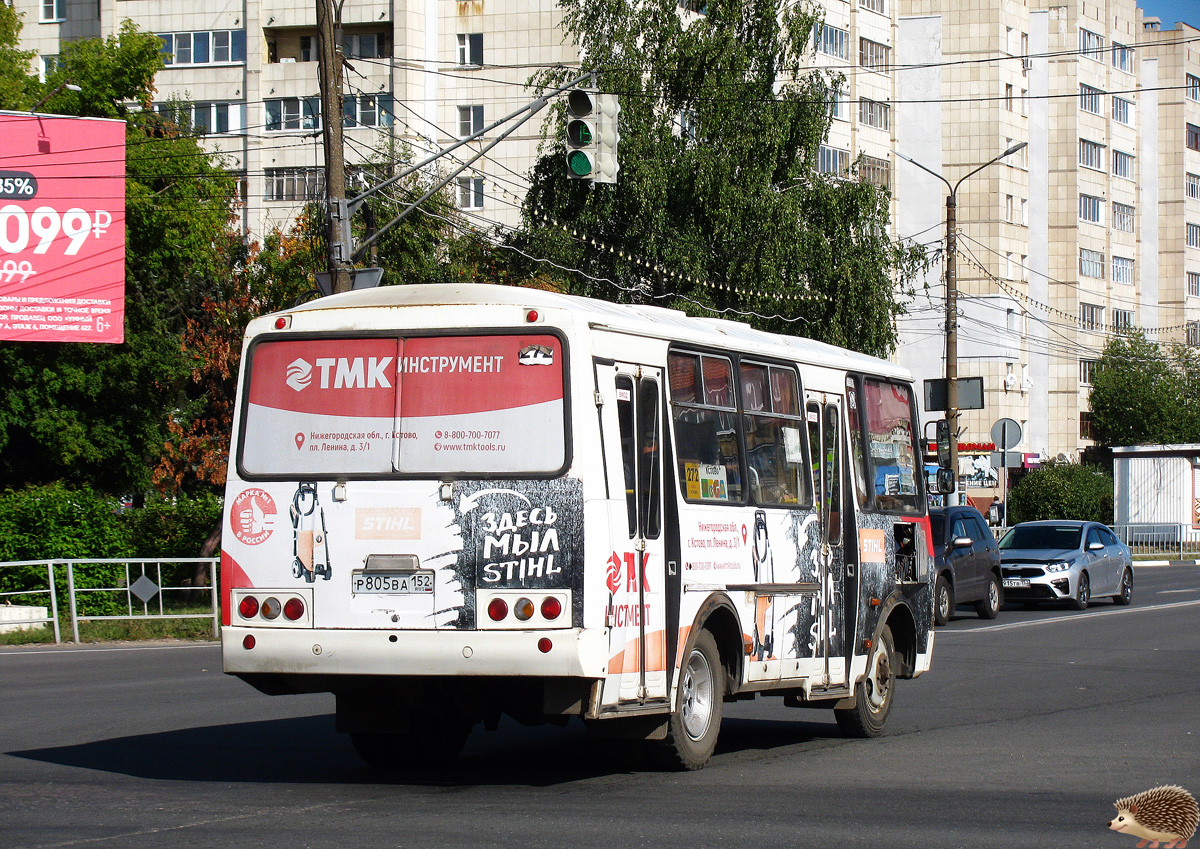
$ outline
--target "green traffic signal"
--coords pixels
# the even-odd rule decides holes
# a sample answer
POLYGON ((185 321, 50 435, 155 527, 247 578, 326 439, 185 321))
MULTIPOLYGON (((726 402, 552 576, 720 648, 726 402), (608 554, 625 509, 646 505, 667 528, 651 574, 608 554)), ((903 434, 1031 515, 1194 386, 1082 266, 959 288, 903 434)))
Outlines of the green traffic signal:
POLYGON ((572 145, 578 147, 592 144, 594 138, 592 128, 588 122, 580 119, 569 121, 567 129, 568 142, 572 145))
POLYGON ((572 173, 579 177, 586 177, 590 175, 593 169, 593 163, 591 158, 586 152, 579 150, 569 152, 567 159, 569 167, 572 173))

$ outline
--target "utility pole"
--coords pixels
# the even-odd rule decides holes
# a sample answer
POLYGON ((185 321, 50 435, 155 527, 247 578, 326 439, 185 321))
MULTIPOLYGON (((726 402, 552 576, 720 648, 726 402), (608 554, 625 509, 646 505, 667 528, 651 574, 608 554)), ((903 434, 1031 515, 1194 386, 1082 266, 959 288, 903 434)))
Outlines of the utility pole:
POLYGON ((941 180, 949 191, 946 201, 946 231, 947 253, 945 263, 946 301, 946 319, 945 326, 946 348, 945 376, 946 384, 946 418, 950 433, 949 448, 949 467, 954 473, 956 484, 954 492, 947 494, 947 505, 959 504, 957 491, 959 419, 957 376, 957 282, 956 259, 956 197, 959 187, 970 177, 1006 157, 1019 151, 1027 146, 1027 142, 1020 142, 964 175, 953 186, 946 178, 911 158, 897 152, 898 156, 941 180))
POLYGON ((342 64, 340 21, 335 14, 334 0, 317 0, 316 7, 318 31, 318 68, 325 163, 328 264, 333 293, 348 292, 352 287, 351 240, 350 217, 347 205, 343 139, 342 64))

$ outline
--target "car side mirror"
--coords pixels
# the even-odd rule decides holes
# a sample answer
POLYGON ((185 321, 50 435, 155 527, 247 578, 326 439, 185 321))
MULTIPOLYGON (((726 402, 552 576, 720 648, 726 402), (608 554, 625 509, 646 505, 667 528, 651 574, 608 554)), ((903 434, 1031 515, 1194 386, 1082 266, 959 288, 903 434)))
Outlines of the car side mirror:
POLYGON ((973 540, 969 537, 961 536, 953 538, 952 544, 954 548, 970 548, 973 544, 973 540))
POLYGON ((1098 541, 1093 541, 1087 545, 1087 549, 1090 551, 1102 550, 1105 547, 1103 543, 1098 541))

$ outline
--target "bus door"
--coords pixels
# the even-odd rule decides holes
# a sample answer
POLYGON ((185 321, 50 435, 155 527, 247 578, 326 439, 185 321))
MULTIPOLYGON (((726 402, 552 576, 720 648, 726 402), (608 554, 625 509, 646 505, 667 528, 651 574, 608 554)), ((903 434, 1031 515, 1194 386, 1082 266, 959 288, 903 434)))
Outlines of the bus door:
POLYGON ((607 565, 607 591, 606 625, 610 636, 609 667, 603 697, 604 704, 643 703, 667 698, 666 579, 664 564, 663 499, 663 408, 662 369, 618 362, 615 368, 616 428, 605 432, 605 457, 609 463, 620 463, 619 479, 624 483, 624 520, 613 523, 613 549, 607 565))
POLYGON ((841 396, 811 392, 807 396, 806 415, 814 477, 814 491, 819 513, 819 548, 817 560, 817 578, 820 584, 818 599, 819 608, 816 626, 819 645, 816 655, 824 658, 825 683, 829 686, 844 685, 848 680, 843 648, 847 637, 843 632, 845 621, 843 606, 845 577, 843 534, 844 511, 846 507, 842 466, 844 453, 841 423, 841 396))

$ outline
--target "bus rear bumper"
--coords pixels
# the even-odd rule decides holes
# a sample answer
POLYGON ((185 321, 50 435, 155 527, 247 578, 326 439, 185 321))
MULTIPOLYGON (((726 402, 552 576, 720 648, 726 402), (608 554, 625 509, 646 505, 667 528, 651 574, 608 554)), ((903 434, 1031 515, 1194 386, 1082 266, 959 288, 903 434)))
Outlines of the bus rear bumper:
POLYGON ((230 674, 450 676, 518 676, 603 678, 607 671, 608 633, 599 629, 516 631, 434 631, 332 630, 225 626, 222 630, 223 671, 230 674))

